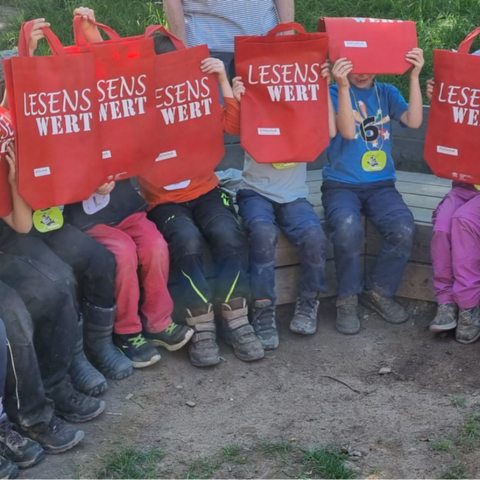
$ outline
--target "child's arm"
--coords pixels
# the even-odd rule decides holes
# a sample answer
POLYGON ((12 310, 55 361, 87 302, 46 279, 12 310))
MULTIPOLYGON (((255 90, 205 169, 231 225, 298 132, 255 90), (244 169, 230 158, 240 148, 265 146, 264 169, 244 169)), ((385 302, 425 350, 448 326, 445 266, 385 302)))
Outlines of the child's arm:
POLYGON ((215 74, 223 96, 225 98, 234 98, 233 92, 228 80, 223 62, 221 60, 214 58, 208 58, 201 61, 201 71, 208 74, 213 73, 215 74))
POLYGON ((331 80, 331 69, 330 64, 328 61, 321 65, 321 71, 322 77, 327 79, 327 80, 328 104, 329 128, 329 134, 330 138, 334 138, 336 136, 337 132, 336 115, 333 103, 330 95, 330 91, 329 87, 331 80))
POLYGON ((333 65, 332 74, 336 81, 338 86, 338 109, 336 119, 338 130, 343 137, 348 140, 352 140, 355 139, 356 133, 356 128, 352 104, 350 96, 350 85, 347 77, 353 69, 353 64, 345 58, 341 58, 333 65))
POLYGON ((8 104, 7 93, 6 89, 5 88, 3 99, 1 103, 0 102, 0 106, 8 110, 9 108, 8 104))
POLYGON ((426 93, 428 99, 431 100, 433 96, 433 93, 435 84, 435 80, 434 79, 430 79, 426 81, 427 86, 426 93))
POLYGON ((17 187, 16 166, 16 157, 13 143, 10 143, 7 147, 7 153, 6 158, 9 165, 9 172, 8 179, 11 189, 13 204, 12 212, 7 216, 2 219, 14 230, 19 233, 28 233, 32 227, 32 209, 18 193, 17 187))
POLYGON ((96 189, 94 193, 96 193, 100 195, 106 195, 111 193, 115 186, 115 182, 113 181, 111 181, 111 182, 103 184, 96 189))
POLYGON ((418 128, 422 125, 423 119, 423 102, 419 79, 419 75, 424 64, 423 51, 419 48, 415 48, 407 54, 407 61, 413 65, 413 67, 410 72, 410 82, 409 105, 408 109, 400 118, 401 122, 411 128, 418 128))
POLYGON ((88 43, 93 43, 102 42, 103 40, 97 27, 97 26, 90 22, 95 20, 94 10, 84 7, 80 7, 74 10, 74 16, 81 15, 82 17, 81 29, 88 43))

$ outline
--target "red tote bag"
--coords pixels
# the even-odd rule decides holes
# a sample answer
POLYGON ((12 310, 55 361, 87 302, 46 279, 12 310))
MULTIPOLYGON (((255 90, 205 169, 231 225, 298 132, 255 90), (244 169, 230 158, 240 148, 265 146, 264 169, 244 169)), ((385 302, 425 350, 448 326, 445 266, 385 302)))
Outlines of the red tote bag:
POLYGON ((17 160, 17 174, 19 194, 36 210, 53 206, 85 200, 103 181, 100 141, 94 58, 91 54, 70 56, 50 29, 43 29, 53 55, 41 57, 29 57, 28 43, 33 21, 22 24, 19 42, 19 56, 4 61, 6 77, 8 101, 14 123, 17 160))
POLYGON ((6 158, 8 144, 14 139, 14 135, 13 124, 9 112, 0 106, 0 217, 4 217, 10 214, 13 206, 12 201, 11 188, 8 179, 9 167, 6 158))
POLYGON ((158 186, 167 186, 211 173, 224 156, 223 115, 218 90, 218 86, 215 75, 203 73, 200 69, 201 61, 210 56, 207 45, 202 45, 186 49, 181 41, 175 37, 163 27, 152 27, 145 32, 148 37, 156 29, 170 36, 178 51, 157 55, 155 59, 156 79, 156 102, 159 128, 156 134, 160 140, 160 147, 151 163, 151 167, 143 176, 148 182, 158 186))
POLYGON ((105 25, 93 22, 110 36, 110 41, 88 44, 81 30, 82 17, 77 15, 74 19, 75 40, 78 48, 70 49, 70 53, 81 52, 92 52, 95 58, 100 122, 102 143, 102 151, 105 180, 116 181, 141 174, 148 168, 150 160, 158 154, 159 146, 157 123, 157 113, 155 105, 155 70, 154 66, 155 56, 152 38, 146 38, 142 36, 122 39, 117 33, 105 25))
POLYGON ((480 142, 480 56, 472 55, 468 53, 474 39, 480 32, 480 27, 466 37, 460 46, 457 52, 442 50, 434 50, 434 73, 435 85, 428 122, 424 154, 425 159, 435 174, 440 177, 476 184, 480 184, 480 164, 479 160, 480 142))
POLYGON ((370 18, 355 18, 351 17, 339 18, 324 17, 318 21, 318 31, 329 33, 329 57, 332 62, 336 62, 340 58, 345 57, 353 62, 353 74, 403 74, 413 66, 405 60, 406 54, 418 45, 417 41, 416 24, 412 21, 374 19, 370 18))
POLYGON ((328 38, 326 34, 318 33, 307 33, 300 24, 292 22, 278 25, 265 36, 235 36, 235 57, 237 74, 242 77, 246 87, 246 94, 242 97, 241 112, 241 145, 258 163, 313 162, 329 144, 328 111, 328 88, 327 81, 321 77, 321 65, 325 62, 328 46, 328 38), (283 32, 295 29, 299 34, 277 36, 277 33, 283 32))

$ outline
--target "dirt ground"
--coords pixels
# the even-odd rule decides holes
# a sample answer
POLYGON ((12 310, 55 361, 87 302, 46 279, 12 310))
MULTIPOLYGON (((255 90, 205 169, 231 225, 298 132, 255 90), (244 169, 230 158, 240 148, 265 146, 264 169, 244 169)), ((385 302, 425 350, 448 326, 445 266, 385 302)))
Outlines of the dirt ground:
MULTIPOLYGON (((22 473, 21 478, 46 478, 93 477, 101 465, 103 457, 119 440, 140 449, 160 448, 167 453, 160 466, 165 477, 182 477, 188 464, 202 456, 211 455, 229 445, 242 445, 249 453, 249 461, 242 465, 224 465, 214 473, 217 478, 286 478, 284 468, 275 461, 254 461, 259 452, 248 448, 261 442, 285 439, 305 447, 333 444, 349 444, 361 454, 348 461, 360 479, 375 474, 377 478, 436 478, 444 468, 457 460, 448 453, 436 451, 432 446, 436 440, 453 438, 469 412, 480 410, 479 343, 468 346, 458 344, 451 333, 443 338, 432 336, 427 329, 434 312, 434 305, 410 301, 411 320, 401 326, 389 325, 375 314, 362 309, 362 331, 357 335, 349 337, 337 333, 333 325, 335 310, 333 300, 325 300, 320 307, 319 332, 311 337, 301 337, 288 331, 288 323, 293 313, 293 304, 277 308, 281 340, 279 350, 267 353, 265 360, 251 364, 238 361, 228 345, 220 344, 223 359, 220 365, 210 369, 198 369, 189 364, 187 350, 171 353, 162 350, 162 362, 121 381, 110 381, 108 390, 103 396, 107 404, 106 413, 96 420, 82 425, 87 436, 80 446, 65 454, 47 457, 40 465, 22 473), (391 374, 379 375, 381 367, 391 367, 391 374), (466 404, 455 408, 456 399, 466 404), (195 407, 186 406, 187 401, 195 402, 195 407), (329 377, 345 382, 349 387, 329 377)), ((465 455, 472 477, 480 477, 480 462, 475 455, 465 455)))

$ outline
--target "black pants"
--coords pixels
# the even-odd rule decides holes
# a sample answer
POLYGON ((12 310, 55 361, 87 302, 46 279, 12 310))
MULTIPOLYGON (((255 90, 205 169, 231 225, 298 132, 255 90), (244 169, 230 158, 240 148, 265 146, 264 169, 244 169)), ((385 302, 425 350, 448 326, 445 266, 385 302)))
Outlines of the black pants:
POLYGON ((49 392, 60 389, 68 379, 67 375, 77 338, 77 328, 78 318, 75 302, 75 285, 71 280, 71 274, 65 278, 59 272, 26 257, 17 257, 0 253, 0 317, 4 322, 13 359, 8 356, 8 369, 4 404, 6 412, 13 421, 23 426, 28 427, 43 422, 49 422, 53 413, 53 406, 51 401, 47 399, 49 392))
POLYGON ((7 340, 5 327, 3 322, 0 318, 0 394, 2 405, 3 405, 5 394, 5 387, 7 368, 7 340))
POLYGON ((5 227, 0 242, 0 250, 11 255, 24 255, 47 266, 64 278, 70 277, 75 283, 74 273, 80 283, 83 296, 92 304, 104 308, 111 308, 114 303, 114 295, 116 264, 114 255, 105 247, 78 229, 70 225, 65 225, 61 229, 46 233, 39 233, 19 234, 9 227, 5 227))
POLYGON ((216 188, 194 200, 182 203, 171 203, 158 205, 148 213, 148 218, 153 221, 169 245, 171 268, 171 281, 179 287, 171 293, 176 301, 180 291, 182 304, 189 309, 200 307, 208 302, 224 302, 237 297, 249 297, 249 288, 247 275, 248 261, 248 250, 246 237, 241 229, 234 209, 228 195, 216 188), (212 292, 206 279, 203 260, 204 238, 208 243, 215 267, 216 283, 215 292, 212 292))

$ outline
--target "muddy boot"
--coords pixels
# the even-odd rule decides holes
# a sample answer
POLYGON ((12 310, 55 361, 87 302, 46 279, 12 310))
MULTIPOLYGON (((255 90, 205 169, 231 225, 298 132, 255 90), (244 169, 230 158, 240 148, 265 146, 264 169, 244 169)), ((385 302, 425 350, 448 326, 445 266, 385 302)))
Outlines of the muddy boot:
POLYGON ((77 342, 69 372, 72 384, 76 390, 90 396, 96 396, 105 391, 107 387, 107 383, 104 376, 92 366, 85 356, 83 346, 83 320, 81 315, 78 325, 78 333, 77 342))
POLYGON ((310 292, 297 297, 295 312, 290 324, 290 330, 293 332, 305 335, 311 335, 317 332, 317 322, 318 308, 320 303, 318 299, 318 292, 310 292))
POLYGON ((338 298, 336 303, 337 311, 337 316, 335 322, 336 330, 345 335, 350 335, 358 333, 361 327, 360 320, 358 314, 358 299, 357 295, 352 295, 340 300, 338 298))
POLYGON ((84 339, 86 352, 98 368, 106 377, 117 380, 124 378, 133 373, 133 369, 132 362, 114 346, 112 339, 112 335, 114 323, 115 307, 109 308, 100 308, 84 300, 83 310, 85 325, 85 334, 84 339))
POLYGON ((478 306, 470 309, 460 309, 459 313, 457 329, 456 330, 456 340, 461 343, 466 344, 474 343, 476 341, 480 338, 480 309, 478 306))
POLYGON ((430 324, 429 329, 433 332, 441 332, 453 329, 457 326, 457 320, 459 309, 456 303, 439 304, 438 307, 437 312, 435 317, 430 324))
POLYGON ((275 306, 271 300, 265 299, 267 300, 255 300, 253 308, 252 325, 256 334, 263 346, 264 350, 273 350, 279 347, 279 337, 276 324, 275 311, 275 306))
POLYGON ((248 319, 248 309, 246 300, 243 298, 237 298, 221 305, 220 321, 221 327, 222 337, 226 343, 233 346, 235 355, 241 360, 246 362, 258 360, 264 357, 264 350, 261 343, 255 334, 253 328, 248 319))
POLYGON ((406 309, 392 298, 383 297, 372 289, 370 290, 363 290, 359 299, 361 304, 377 313, 386 321, 393 324, 400 324, 405 322, 409 319, 409 315, 406 309))
POLYGON ((194 332, 189 348, 191 362, 194 366, 201 367, 217 365, 220 361, 219 350, 216 341, 216 328, 214 318, 213 305, 209 303, 204 307, 200 308, 191 311, 187 309, 186 324, 193 328, 194 332))

